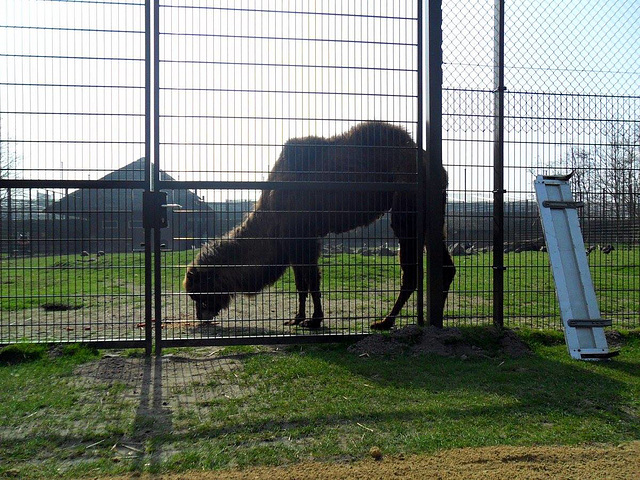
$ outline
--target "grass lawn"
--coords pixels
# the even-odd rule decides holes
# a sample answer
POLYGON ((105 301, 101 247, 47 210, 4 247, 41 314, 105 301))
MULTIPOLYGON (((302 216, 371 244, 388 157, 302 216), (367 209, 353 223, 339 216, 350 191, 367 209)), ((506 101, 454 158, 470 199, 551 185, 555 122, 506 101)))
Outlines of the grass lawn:
MULTIPOLYGON (((283 464, 312 459, 335 462, 362 459, 375 444, 387 455, 433 452, 458 446, 618 444, 640 439, 640 331, 622 332, 622 354, 613 361, 596 363, 571 361, 560 333, 522 329, 518 334, 532 349, 532 355, 514 360, 499 354, 482 360, 423 356, 358 356, 343 345, 291 347, 277 349, 262 347, 172 350, 161 359, 139 357, 139 352, 98 353, 79 347, 13 346, 0 353, 0 476, 26 478, 77 477, 141 471, 157 472, 283 464)), ((486 336, 480 328, 463 328, 464 336, 481 340, 486 336)))
MULTIPOLYGON (((80 316, 92 316, 94 309, 102 309, 115 302, 141 308, 144 300, 144 259, 141 253, 111 254, 95 258, 70 255, 44 257, 0 259, 0 321, 10 313, 38 309, 48 303, 61 303, 80 316)), ((504 312, 506 325, 557 328, 559 313, 547 254, 543 252, 505 253, 504 312)), ((355 254, 340 254, 321 259, 323 296, 327 299, 366 301, 375 301, 379 311, 389 309, 400 287, 400 269, 396 257, 365 257, 355 254)), ((615 326, 628 329, 640 326, 640 247, 629 248, 621 245, 608 255, 596 250, 589 257, 592 276, 602 315, 613 320, 615 326)), ((493 283, 491 252, 455 257, 457 271, 445 311, 445 317, 455 324, 490 322, 492 317, 493 283)), ((181 292, 185 266, 194 258, 194 251, 162 253, 162 289, 168 298, 181 292)), ((270 290, 278 298, 294 295, 295 286, 290 268, 270 290)))

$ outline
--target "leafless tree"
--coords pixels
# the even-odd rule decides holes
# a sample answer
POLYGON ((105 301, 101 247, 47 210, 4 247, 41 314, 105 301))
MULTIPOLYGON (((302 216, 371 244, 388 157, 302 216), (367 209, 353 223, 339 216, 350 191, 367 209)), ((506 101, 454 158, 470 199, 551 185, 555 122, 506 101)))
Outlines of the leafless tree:
MULTIPOLYGON (((14 234, 13 227, 12 217, 15 210, 15 202, 24 198, 24 189, 18 189, 0 188, 0 233, 3 237, 12 238, 14 234)), ((0 116, 0 180, 13 179, 18 177, 17 173, 19 170, 19 159, 18 155, 10 150, 9 146, 8 137, 2 124, 2 119, 0 116)))
POLYGON ((592 205, 596 205, 608 216, 614 216, 617 220, 628 219, 640 219, 640 126, 611 122, 602 127, 606 141, 597 146, 570 149, 561 166, 565 169, 575 171, 572 180, 577 199, 585 201, 592 205))
MULTIPOLYGON (((9 151, 5 132, 2 127, 2 120, 0 117, 0 179, 6 179, 15 178, 16 166, 16 156, 9 151)), ((0 191, 0 209, 6 208, 6 204, 10 195, 9 190, 2 188, 0 191)))

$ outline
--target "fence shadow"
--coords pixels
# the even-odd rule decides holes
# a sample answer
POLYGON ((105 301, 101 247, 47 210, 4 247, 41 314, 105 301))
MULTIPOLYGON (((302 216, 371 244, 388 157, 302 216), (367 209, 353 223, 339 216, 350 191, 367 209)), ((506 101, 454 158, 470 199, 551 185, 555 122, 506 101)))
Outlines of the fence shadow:
MULTIPOLYGON (((125 461, 132 472, 158 468, 174 456, 203 441, 224 451, 240 441, 250 447, 253 441, 268 449, 274 436, 291 449, 306 452, 317 436, 362 424, 362 434, 368 432, 365 428, 404 424, 408 432, 427 422, 437 434, 448 435, 441 425, 463 422, 524 422, 533 429, 542 417, 592 418, 599 422, 606 420, 614 437, 628 438, 633 410, 625 406, 629 385, 611 375, 611 371, 636 375, 638 363, 623 356, 609 363, 589 364, 534 354, 520 358, 461 359, 426 355, 361 356, 342 345, 307 345, 302 347, 267 348, 251 353, 227 354, 219 348, 202 348, 149 358, 106 355, 98 361, 78 367, 75 375, 86 380, 77 384, 73 394, 85 399, 78 407, 78 412, 86 410, 88 402, 106 412, 69 433, 54 431, 10 437, 13 448, 28 444, 34 436, 43 437, 56 452, 65 452, 80 445, 84 453, 77 461, 91 461, 97 455, 125 461), (467 404, 456 401, 457 397, 471 399, 467 404), (251 371, 244 371, 250 358, 252 362, 251 371), (279 411, 288 401, 293 408, 279 411), (113 426, 104 430, 104 423, 112 421, 113 426), (324 407, 339 402, 338 409, 324 407), (255 371, 256 365, 264 369, 263 374, 255 371)), ((72 409, 64 414, 76 418, 72 409)))

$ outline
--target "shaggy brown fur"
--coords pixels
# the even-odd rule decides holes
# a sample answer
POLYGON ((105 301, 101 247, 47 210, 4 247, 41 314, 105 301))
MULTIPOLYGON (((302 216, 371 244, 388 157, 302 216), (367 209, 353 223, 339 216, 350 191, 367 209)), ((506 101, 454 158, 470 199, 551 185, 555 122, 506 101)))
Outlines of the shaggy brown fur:
MULTIPOLYGON (((228 305, 235 293, 253 294, 275 282, 284 273, 288 266, 292 266, 299 297, 299 308, 295 319, 286 323, 313 328, 320 326, 323 318, 320 290, 320 272, 318 266, 321 238, 330 233, 342 233, 373 222, 391 210, 391 227, 399 239, 402 280, 401 290, 394 306, 386 318, 371 327, 381 329, 391 328, 400 310, 417 286, 417 199, 415 193, 398 191, 358 191, 348 186, 349 182, 366 182, 401 183, 414 182, 417 174, 416 161, 416 145, 405 130, 385 123, 369 122, 358 125, 344 134, 329 138, 310 137, 288 140, 267 181, 288 182, 307 182, 308 190, 264 190, 253 211, 243 223, 220 240, 205 245, 187 270, 183 285, 195 301, 198 320, 210 320, 228 305), (339 191, 313 190, 313 181, 346 182, 344 189, 339 191), (308 294, 312 297, 314 309, 312 319, 305 321, 305 307, 308 294)), ((443 241, 445 297, 455 272, 452 260, 443 241)), ((446 172, 442 172, 445 184, 427 186, 440 190, 446 198, 446 172)))

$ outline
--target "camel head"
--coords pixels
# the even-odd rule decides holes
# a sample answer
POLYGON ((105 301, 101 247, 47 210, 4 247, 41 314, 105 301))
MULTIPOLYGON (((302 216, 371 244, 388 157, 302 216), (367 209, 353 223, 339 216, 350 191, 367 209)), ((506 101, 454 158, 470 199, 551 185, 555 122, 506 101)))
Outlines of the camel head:
POLYGON ((187 271, 183 283, 184 287, 196 304, 196 313, 197 319, 207 321, 213 319, 222 310, 228 307, 232 296, 220 283, 215 274, 215 267, 206 265, 200 265, 192 264, 187 267, 187 271))

